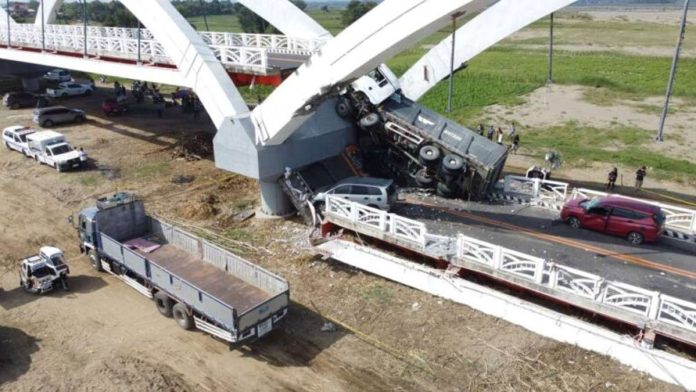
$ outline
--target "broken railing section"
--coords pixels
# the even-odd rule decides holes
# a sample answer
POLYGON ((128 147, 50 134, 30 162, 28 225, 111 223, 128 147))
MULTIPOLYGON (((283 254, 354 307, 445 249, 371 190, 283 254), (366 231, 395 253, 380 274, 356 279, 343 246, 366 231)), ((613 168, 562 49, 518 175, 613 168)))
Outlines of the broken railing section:
POLYGON ((448 261, 452 266, 475 270, 532 290, 550 295, 577 306, 623 320, 632 324, 654 330, 696 345, 696 304, 649 290, 619 282, 607 280, 599 276, 463 235, 445 236, 430 234, 424 223, 328 195, 326 201, 326 219, 330 222, 351 230, 416 251, 426 256, 448 261), (663 322, 673 327, 662 327, 663 322))

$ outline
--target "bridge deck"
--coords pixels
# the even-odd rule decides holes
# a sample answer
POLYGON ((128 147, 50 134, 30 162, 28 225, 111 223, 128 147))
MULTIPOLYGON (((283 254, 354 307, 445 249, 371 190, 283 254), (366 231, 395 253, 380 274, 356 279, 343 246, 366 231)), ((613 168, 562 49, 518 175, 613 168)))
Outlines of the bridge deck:
POLYGON ((693 254, 662 244, 645 244, 638 247, 628 244, 624 239, 584 230, 576 230, 559 221, 556 213, 538 208, 519 205, 495 205, 438 200, 436 206, 424 205, 420 203, 432 204, 433 200, 409 197, 407 202, 398 204, 393 212, 405 217, 425 222, 431 233, 451 235, 458 232, 465 235, 602 276, 609 280, 615 280, 647 289, 657 291, 689 301, 696 301, 696 258, 693 254))

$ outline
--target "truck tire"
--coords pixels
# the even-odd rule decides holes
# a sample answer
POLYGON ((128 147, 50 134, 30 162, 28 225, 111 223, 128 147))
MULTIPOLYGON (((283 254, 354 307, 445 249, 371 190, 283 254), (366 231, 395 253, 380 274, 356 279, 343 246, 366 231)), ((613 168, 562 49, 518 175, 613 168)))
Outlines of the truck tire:
POLYGON ((376 113, 370 113, 360 119, 359 124, 361 128, 366 129, 367 129, 374 126, 378 124, 380 120, 379 115, 376 113))
POLYGON ((340 117, 345 118, 349 118, 351 115, 353 110, 351 102, 349 98, 345 97, 341 97, 337 102, 335 108, 336 112, 340 117))
POLYGON ((433 185, 434 179, 430 176, 428 174, 426 170, 427 169, 421 169, 416 172, 415 176, 415 180, 416 182, 420 187, 427 188, 431 187, 433 185))
POLYGON ((90 249, 87 254, 90 261, 90 264, 95 271, 100 272, 103 270, 101 265, 101 261, 100 258, 95 250, 91 249, 90 249))
POLYGON ((421 148, 419 152, 419 159, 422 164, 429 167, 433 167, 439 160, 441 155, 440 151, 437 147, 430 145, 426 145, 421 148))
POLYGON ((456 174, 463 170, 464 164, 464 159, 458 155, 452 154, 448 154, 443 158, 442 163, 442 167, 444 171, 450 174, 456 174))
POLYGON ((166 293, 159 291, 153 297, 156 307, 160 314, 166 317, 172 317, 173 313, 173 308, 174 302, 166 293))
POLYGON ((181 303, 176 303, 173 308, 172 311, 173 316, 177 323, 182 329, 187 330, 191 330, 194 325, 193 317, 189 314, 185 305, 181 303))
POLYGON ((454 191, 447 184, 443 182, 439 182, 437 185, 436 190, 436 194, 441 197, 446 198, 454 198, 454 191))

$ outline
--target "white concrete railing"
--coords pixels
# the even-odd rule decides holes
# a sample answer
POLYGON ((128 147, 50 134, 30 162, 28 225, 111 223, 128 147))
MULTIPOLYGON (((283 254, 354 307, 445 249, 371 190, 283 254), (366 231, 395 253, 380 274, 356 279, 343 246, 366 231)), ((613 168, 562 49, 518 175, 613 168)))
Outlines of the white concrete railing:
MULTIPOLYGON (((626 199, 654 205, 660 207, 666 216, 666 226, 676 231, 684 232, 692 235, 696 235, 696 210, 689 209, 675 206, 654 201, 634 198, 617 194, 611 194, 611 196, 620 197, 626 199)), ((575 188, 571 194, 570 199, 581 197, 589 199, 609 196, 610 194, 603 192, 581 188, 575 188)))
MULTIPOLYGON (((86 52, 91 56, 111 56, 136 61, 140 55, 141 61, 147 63, 173 64, 172 60, 167 56, 161 44, 153 39, 148 31, 144 29, 140 41, 140 52, 138 48, 137 29, 94 27, 88 27, 86 52)), ((42 36, 41 28, 33 25, 20 24, 10 28, 10 42, 13 47, 25 47, 37 49, 41 49, 43 43, 47 51, 60 51, 81 54, 85 52, 84 33, 81 26, 47 25, 42 36)), ((211 45, 211 49, 224 65, 246 68, 260 72, 265 72, 268 67, 268 50, 264 47, 254 47, 211 45)), ((0 44, 8 43, 7 28, 5 27, 0 30, 0 44)))
MULTIPOLYGON (((222 46, 267 49, 269 52, 310 56, 318 52, 326 42, 324 39, 301 38, 275 34, 257 34, 222 32, 199 32, 205 43, 214 46, 222 46)), ((138 39, 138 28, 111 27, 97 26, 87 26, 87 37, 94 37, 138 39)), ((74 35, 84 35, 84 27, 80 25, 63 25, 49 24, 44 26, 45 34, 74 35)), ((11 26, 11 33, 18 31, 28 31, 41 30, 33 24, 17 24, 11 26)), ((148 29, 140 28, 140 40, 152 40, 155 38, 148 29)))
POLYGON ((511 193, 528 196, 532 202, 562 202, 567 198, 569 185, 563 182, 554 181, 508 175, 503 180, 504 186, 503 188, 505 193, 511 193))
POLYGON ((348 221, 358 228, 361 226, 387 234, 399 241, 404 241, 427 256, 449 258, 455 266, 458 262, 482 265, 497 273, 498 277, 505 275, 524 280, 553 292, 568 294, 588 299, 601 306, 620 309, 644 317, 646 321, 663 321, 675 326, 696 333, 696 304, 631 285, 620 282, 606 280, 597 275, 562 265, 460 234, 454 237, 429 234, 424 223, 402 217, 357 203, 327 195, 325 214, 329 217, 348 221))

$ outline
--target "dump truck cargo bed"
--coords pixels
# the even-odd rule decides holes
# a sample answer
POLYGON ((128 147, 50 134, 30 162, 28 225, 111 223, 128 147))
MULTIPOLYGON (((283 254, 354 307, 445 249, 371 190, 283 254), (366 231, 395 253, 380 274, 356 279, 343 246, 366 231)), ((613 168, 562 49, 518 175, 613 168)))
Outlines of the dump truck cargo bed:
POLYGON ((162 244, 160 239, 155 237, 148 237, 146 240, 161 244, 159 248, 149 253, 139 250, 135 251, 152 262, 184 280, 195 287, 204 288, 205 292, 220 301, 234 308, 239 314, 243 314, 254 307, 271 299, 273 295, 244 281, 230 274, 221 273, 220 269, 213 266, 201 259, 171 244, 162 244))

